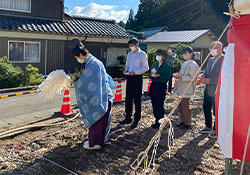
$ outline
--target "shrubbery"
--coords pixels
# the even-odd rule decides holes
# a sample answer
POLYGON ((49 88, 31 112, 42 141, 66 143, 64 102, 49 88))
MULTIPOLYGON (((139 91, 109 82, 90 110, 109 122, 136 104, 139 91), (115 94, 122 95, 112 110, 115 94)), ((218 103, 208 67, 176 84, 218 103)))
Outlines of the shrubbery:
POLYGON ((151 68, 154 62, 156 62, 155 55, 156 49, 152 48, 154 49, 152 49, 147 53, 148 59, 149 68, 151 68))
POLYGON ((182 65, 182 61, 177 58, 174 60, 174 72, 179 72, 179 70, 180 70, 182 65))
POLYGON ((20 67, 14 67, 12 63, 8 61, 7 57, 2 57, 4 58, 0 58, 0 88, 7 88, 14 87, 18 87, 23 85, 25 81, 25 75, 23 71, 20 67))
POLYGON ((118 56, 117 59, 119 61, 119 65, 120 65, 117 70, 118 70, 118 76, 116 77, 124 77, 125 75, 123 73, 124 69, 125 71, 126 60, 126 56, 122 55, 120 56, 118 56))
POLYGON ((34 67, 30 64, 25 68, 26 78, 27 85, 36 85, 40 84, 45 80, 41 77, 43 77, 43 75, 38 73, 39 71, 39 69, 35 67, 34 67))
POLYGON ((185 47, 187 47, 189 46, 181 43, 179 43, 177 44, 172 45, 173 49, 173 51, 176 55, 176 59, 177 58, 183 62, 185 61, 182 55, 182 52, 185 47))
POLYGON ((38 68, 34 67, 30 64, 26 67, 24 71, 19 67, 18 66, 14 66, 11 62, 9 62, 6 56, 2 58, 0 58, 0 88, 10 88, 23 86, 28 85, 37 85, 41 83, 45 80, 41 77, 44 75, 38 73, 38 68))
POLYGON ((84 69, 81 69, 79 72, 78 68, 73 69, 76 71, 74 73, 70 73, 70 71, 68 74, 73 82, 76 82, 82 75, 84 71, 84 69))

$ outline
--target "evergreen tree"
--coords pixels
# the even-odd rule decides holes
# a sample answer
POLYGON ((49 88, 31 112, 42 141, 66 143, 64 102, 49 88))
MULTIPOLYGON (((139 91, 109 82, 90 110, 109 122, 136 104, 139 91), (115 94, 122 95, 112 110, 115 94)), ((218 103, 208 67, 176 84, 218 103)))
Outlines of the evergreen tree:
POLYGON ((133 29, 135 22, 134 17, 134 13, 133 9, 130 9, 130 11, 128 19, 126 25, 126 29, 133 29))
POLYGON ((121 21, 117 24, 123 28, 127 27, 126 26, 126 24, 122 21, 121 21))
POLYGON ((222 13, 225 11, 228 11, 228 5, 230 0, 175 0, 141 0, 135 17, 133 11, 130 11, 129 19, 126 25, 126 29, 138 31, 148 28, 164 26, 168 26, 169 29, 174 31, 179 30, 204 29, 209 29, 214 32, 218 37, 223 30, 228 22, 230 18, 222 13))

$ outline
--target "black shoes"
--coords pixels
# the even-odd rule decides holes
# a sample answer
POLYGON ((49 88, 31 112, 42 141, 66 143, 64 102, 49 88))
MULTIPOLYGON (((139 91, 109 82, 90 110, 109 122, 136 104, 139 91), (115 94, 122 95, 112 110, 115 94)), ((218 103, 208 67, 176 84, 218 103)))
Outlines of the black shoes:
POLYGON ((159 123, 154 123, 156 124, 152 124, 151 127, 155 129, 159 129, 160 125, 159 123))
POLYGON ((191 127, 191 125, 186 125, 184 124, 180 127, 183 129, 190 129, 191 127))
POLYGON ((177 123, 176 126, 181 127, 185 124, 181 122, 179 123, 177 123))
POLYGON ((131 128, 134 128, 132 129, 136 128, 138 123, 137 122, 133 122, 131 126, 131 128))
MULTIPOLYGON (((132 121, 132 119, 128 119, 126 118, 123 120, 118 122, 121 124, 130 124, 132 121)), ((133 127, 133 129, 137 127, 138 124, 139 123, 134 121, 131 126, 132 129, 133 127)))
POLYGON ((118 122, 121 124, 130 124, 132 121, 132 119, 126 119, 126 118, 123 120, 118 122))

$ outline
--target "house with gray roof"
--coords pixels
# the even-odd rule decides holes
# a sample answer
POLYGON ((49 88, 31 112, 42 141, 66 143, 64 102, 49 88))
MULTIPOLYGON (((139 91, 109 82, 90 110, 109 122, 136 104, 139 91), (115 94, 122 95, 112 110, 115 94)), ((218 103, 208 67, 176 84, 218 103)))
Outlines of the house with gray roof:
POLYGON ((0 57, 7 56, 10 61, 14 64, 24 68, 29 64, 39 68, 40 73, 47 74, 56 69, 63 69, 67 72, 69 71, 73 72, 75 68, 79 68, 83 66, 73 59, 74 57, 67 48, 67 45, 72 38, 77 38, 83 42, 84 44, 92 54, 102 61, 111 75, 115 76, 116 72, 116 68, 119 64, 117 57, 122 55, 126 55, 129 50, 127 45, 130 35, 127 31, 118 25, 112 20, 98 19, 94 18, 71 16, 64 13, 64 0, 45 0, 41 1, 35 0, 20 0, 16 1, 2 0, 0 4, 0 57))
POLYGON ((145 40, 143 42, 147 44, 147 51, 149 52, 152 48, 158 49, 163 48, 167 48, 167 46, 179 43, 182 43, 191 46, 196 54, 196 59, 195 57, 196 62, 200 65, 206 57, 209 52, 209 48, 211 43, 217 40, 217 37, 208 29, 204 30, 195 30, 177 31, 173 31, 159 32, 149 37, 145 40))
POLYGON ((143 29, 140 31, 139 32, 140 34, 141 32, 144 39, 145 39, 159 32, 161 32, 170 31, 168 27, 166 26, 160 26, 162 27, 157 27, 151 28, 143 29))

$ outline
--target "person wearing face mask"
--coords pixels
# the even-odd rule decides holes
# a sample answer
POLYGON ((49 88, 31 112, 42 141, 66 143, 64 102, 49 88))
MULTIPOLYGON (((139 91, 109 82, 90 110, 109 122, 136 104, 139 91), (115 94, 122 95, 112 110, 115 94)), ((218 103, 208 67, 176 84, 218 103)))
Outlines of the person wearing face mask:
POLYGON ((139 43, 138 39, 134 38, 131 38, 128 42, 129 47, 131 51, 127 54, 126 67, 123 73, 128 76, 127 77, 126 91, 125 106, 125 119, 121 121, 118 121, 122 124, 128 124, 132 122, 132 117, 133 101, 134 99, 135 108, 134 121, 131 126, 133 128, 137 127, 139 121, 141 117, 141 105, 142 85, 143 79, 142 74, 149 70, 147 55, 146 53, 139 48, 139 43))
POLYGON ((197 72, 199 68, 198 64, 194 61, 195 57, 195 55, 192 48, 191 47, 187 47, 182 50, 184 60, 186 60, 183 64, 179 72, 180 73, 175 73, 174 72, 173 77, 177 78, 178 80, 173 90, 174 94, 177 95, 182 98, 180 104, 179 102, 178 108, 181 118, 181 122, 176 125, 184 129, 188 129, 191 128, 191 113, 190 100, 193 96, 195 92, 197 78, 198 76, 197 72), (183 94, 186 89, 190 83, 191 81, 191 84, 185 93, 186 94, 183 94), (193 77, 195 79, 192 81, 193 77))
POLYGON ((159 120, 164 117, 164 102, 166 94, 166 82, 170 79, 171 75, 171 69, 169 65, 164 61, 165 56, 167 55, 166 51, 162 49, 158 49, 155 54, 157 62, 154 63, 151 68, 151 73, 150 78, 151 76, 152 82, 149 91, 152 103, 153 111, 155 119, 155 124, 150 125, 153 128, 159 128, 160 124, 159 125, 159 120))
POLYGON ((208 137, 212 138, 216 138, 215 127, 214 125, 212 128, 212 115, 211 110, 213 107, 213 113, 215 116, 215 97, 218 80, 221 67, 222 59, 223 61, 224 56, 222 53, 222 43, 217 41, 213 42, 210 46, 210 54, 213 56, 208 61, 205 72, 202 75, 199 82, 205 84, 204 93, 203 107, 205 118, 205 127, 199 130, 200 133, 209 133, 208 137))
POLYGON ((68 45, 69 50, 75 55, 75 59, 80 63, 86 63, 83 75, 74 83, 76 96, 78 106, 82 116, 84 123, 89 130, 89 135, 88 133, 89 140, 84 143, 83 148, 92 150, 96 149, 100 149, 103 144, 109 140, 109 136, 111 119, 111 107, 113 99, 111 88, 114 89, 117 87, 111 77, 107 74, 104 66, 102 62, 89 53, 89 52, 81 42, 77 39, 72 39, 68 45))
POLYGON ((165 61, 168 63, 171 68, 171 77, 168 82, 168 92, 171 93, 172 93, 172 75, 174 72, 174 61, 176 57, 176 55, 177 54, 173 53, 173 48, 170 44, 167 48, 167 56, 165 61))

